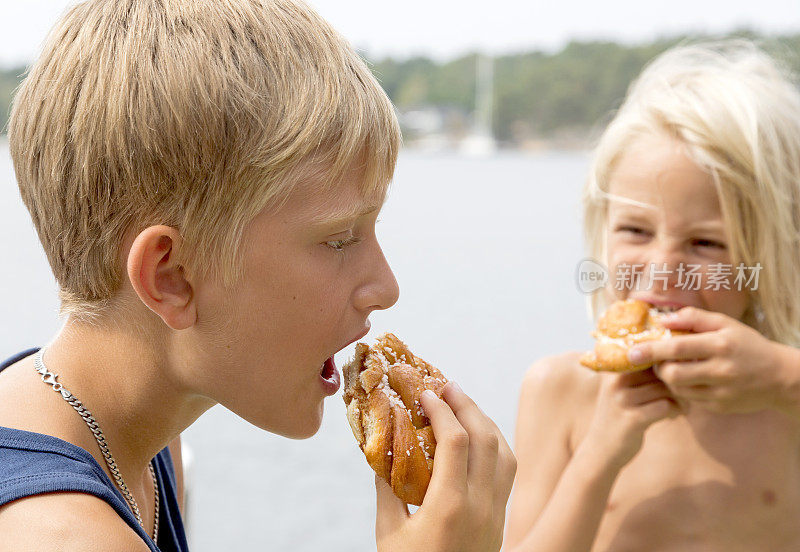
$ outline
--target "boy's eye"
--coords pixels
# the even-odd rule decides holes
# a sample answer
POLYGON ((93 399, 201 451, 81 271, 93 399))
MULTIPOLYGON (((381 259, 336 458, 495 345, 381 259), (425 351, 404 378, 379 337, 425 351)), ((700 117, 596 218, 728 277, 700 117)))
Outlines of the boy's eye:
POLYGON ((349 246, 354 245, 362 241, 362 238, 355 236, 349 236, 349 237, 337 240, 333 240, 325 242, 325 245, 334 250, 338 252, 342 252, 349 246))
POLYGON ((617 228, 617 231, 628 233, 638 236, 644 236, 649 234, 649 232, 641 227, 627 225, 625 226, 621 226, 617 228))
POLYGON ((694 246, 710 248, 717 249, 724 249, 727 247, 722 243, 715 240, 705 239, 696 239, 692 242, 694 246))

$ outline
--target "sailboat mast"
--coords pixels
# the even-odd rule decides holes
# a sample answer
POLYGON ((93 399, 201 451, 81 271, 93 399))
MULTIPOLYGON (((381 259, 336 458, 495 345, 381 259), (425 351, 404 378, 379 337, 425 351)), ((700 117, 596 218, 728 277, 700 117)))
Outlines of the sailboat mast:
POLYGON ((493 85, 493 60, 491 56, 481 54, 477 54, 476 85, 476 102, 475 117, 476 129, 479 134, 492 136, 493 85))

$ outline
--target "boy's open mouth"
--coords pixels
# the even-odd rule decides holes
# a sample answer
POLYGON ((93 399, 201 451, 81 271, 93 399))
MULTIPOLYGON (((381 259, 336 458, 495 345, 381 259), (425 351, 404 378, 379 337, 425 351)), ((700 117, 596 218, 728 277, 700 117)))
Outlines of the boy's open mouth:
POLYGON ((675 312, 677 310, 675 307, 671 306, 656 306, 655 308, 659 313, 664 314, 675 312))
POLYGON ((335 373, 336 369, 335 361, 333 355, 324 361, 321 371, 321 375, 323 379, 330 380, 332 379, 335 373))
POLYGON ((340 386, 340 375, 336 367, 333 356, 332 356, 324 362, 320 371, 320 382, 324 390, 325 394, 329 396, 335 394, 338 390, 340 386))

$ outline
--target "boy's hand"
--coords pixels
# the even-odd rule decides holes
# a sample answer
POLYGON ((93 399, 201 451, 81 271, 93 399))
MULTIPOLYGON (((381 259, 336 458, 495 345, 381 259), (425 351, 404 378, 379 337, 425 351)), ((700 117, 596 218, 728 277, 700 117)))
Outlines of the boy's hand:
POLYGON ((656 362, 655 372, 677 397, 697 403, 711 411, 722 413, 747 413, 769 408, 786 409, 800 417, 800 399, 794 395, 800 383, 800 350, 768 340, 754 329, 726 315, 690 307, 686 307, 673 314, 662 317, 663 324, 670 329, 692 331, 696 334, 676 336, 670 339, 645 343, 633 348, 629 355, 633 361, 656 362), (635 351, 639 351, 642 356, 633 356, 635 351))
POLYGON ((647 428, 658 420, 679 415, 681 410, 666 385, 656 377, 652 369, 627 373, 601 373, 602 380, 596 404, 594 416, 586 435, 579 448, 594 458, 620 469, 636 455, 642 446, 644 433, 647 428))
POLYGON ((516 470, 516 461, 505 439, 497 427, 457 385, 450 383, 445 388, 442 401, 428 391, 422 395, 422 406, 431 423, 437 443, 432 477, 422 505, 413 515, 409 514, 406 504, 397 498, 383 479, 376 476, 377 504, 376 537, 379 552, 404 552, 410 550, 424 550, 428 552, 494 552, 501 549, 506 507, 516 470))

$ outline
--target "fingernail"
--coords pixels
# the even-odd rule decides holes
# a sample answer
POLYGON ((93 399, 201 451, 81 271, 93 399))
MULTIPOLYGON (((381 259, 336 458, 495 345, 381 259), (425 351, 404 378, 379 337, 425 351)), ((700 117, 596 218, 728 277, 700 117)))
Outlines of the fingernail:
POLYGON ((645 355, 644 351, 640 348, 633 347, 635 348, 630 349, 628 353, 628 358, 631 363, 635 364, 639 364, 645 361, 645 355))
POLYGON ((454 381, 450 381, 449 383, 452 387, 455 390, 461 393, 463 393, 463 391, 459 384, 454 381))
POLYGON ((426 389, 422 394, 423 396, 427 396, 429 400, 437 398, 436 394, 431 390, 430 389, 426 389))
POLYGON ((678 320, 679 316, 680 315, 676 312, 672 312, 674 313, 669 313, 662 316, 662 319, 661 319, 663 323, 670 323, 675 321, 678 320))

